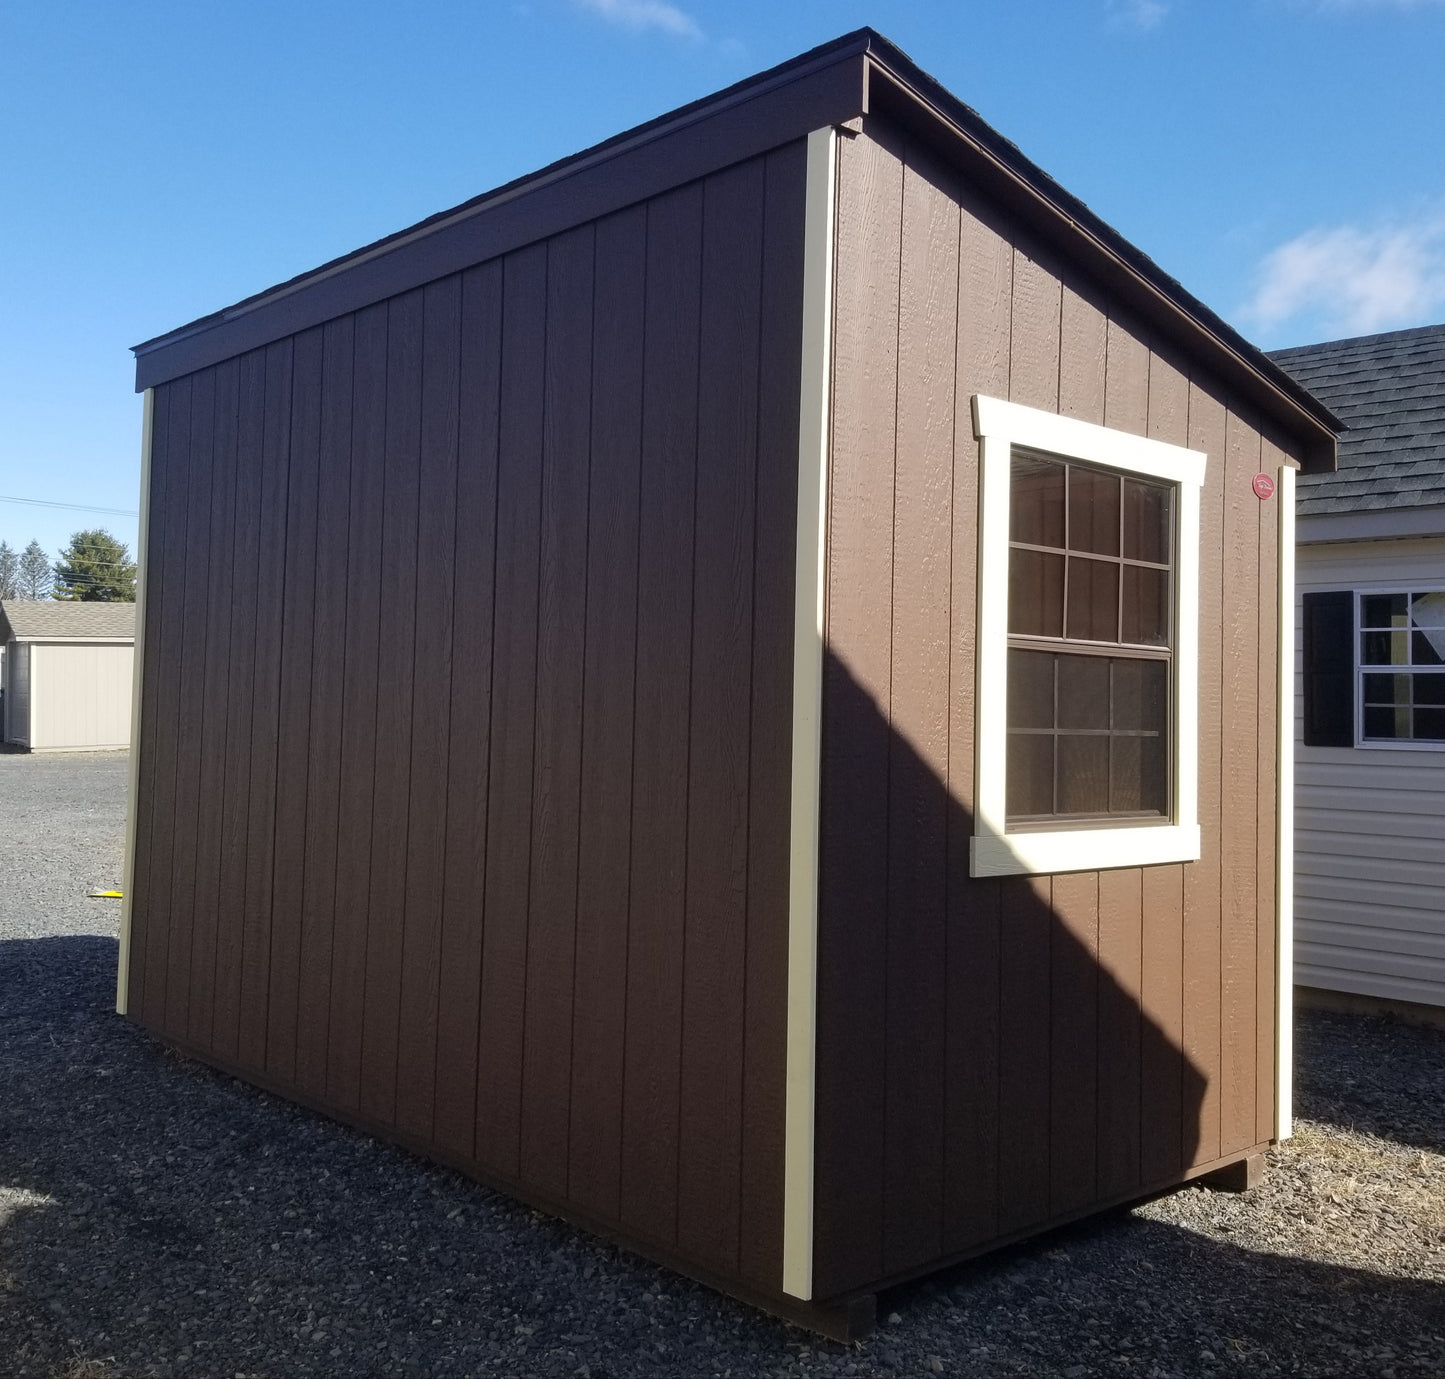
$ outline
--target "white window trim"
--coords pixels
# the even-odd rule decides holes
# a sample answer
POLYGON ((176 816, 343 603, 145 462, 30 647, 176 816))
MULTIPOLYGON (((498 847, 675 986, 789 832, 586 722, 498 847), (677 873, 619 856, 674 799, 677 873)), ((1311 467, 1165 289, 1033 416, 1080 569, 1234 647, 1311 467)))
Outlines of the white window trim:
MULTIPOLYGON (((1413 594, 1445 591, 1445 586, 1430 585, 1402 587, 1396 582, 1376 581, 1360 584, 1354 588, 1352 642, 1355 745, 1356 749, 1437 753, 1445 750, 1445 741, 1426 739, 1400 739, 1366 738, 1364 731, 1364 675, 1371 673, 1412 673, 1417 667, 1364 666, 1361 657, 1361 643, 1364 630, 1362 604, 1365 597, 1380 594, 1413 594)), ((1442 673, 1437 669, 1425 667, 1426 672, 1442 673)))
POLYGON ((973 397, 974 431, 980 442, 981 484, 976 669, 975 823, 971 849, 972 876, 1044 874, 1198 860, 1202 846, 1198 817, 1198 634, 1200 494, 1207 464, 1203 453, 989 397, 973 397), (1174 794, 1170 824, 1107 824, 1063 830, 1008 832, 1005 826, 1008 590, 1011 453, 1015 445, 1171 482, 1179 486, 1172 728, 1174 794))

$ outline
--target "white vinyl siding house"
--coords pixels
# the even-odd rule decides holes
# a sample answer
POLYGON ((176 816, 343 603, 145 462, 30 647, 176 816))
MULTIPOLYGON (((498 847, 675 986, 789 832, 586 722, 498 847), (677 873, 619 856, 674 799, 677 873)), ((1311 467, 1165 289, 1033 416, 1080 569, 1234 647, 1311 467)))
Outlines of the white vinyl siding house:
POLYGON ((1283 351, 1273 357, 1344 420, 1337 474, 1304 477, 1299 487, 1296 608, 1295 981, 1304 988, 1445 1008, 1445 729, 1430 700, 1445 697, 1445 632, 1435 627, 1445 580, 1445 325, 1283 351), (1399 686, 1400 707, 1381 708, 1399 686), (1370 630, 1384 625, 1399 629, 1370 639, 1370 630))
POLYGON ((0 637, 6 648, 3 690, 3 741, 33 751, 102 750, 130 746, 134 645, 134 604, 7 600, 0 604, 0 637))

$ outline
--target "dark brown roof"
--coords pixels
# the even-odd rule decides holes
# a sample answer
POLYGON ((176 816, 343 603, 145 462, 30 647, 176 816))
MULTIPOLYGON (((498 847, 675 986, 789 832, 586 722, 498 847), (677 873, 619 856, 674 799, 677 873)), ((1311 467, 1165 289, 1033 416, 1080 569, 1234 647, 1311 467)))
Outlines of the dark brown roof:
POLYGON ((1445 505, 1445 328, 1444 324, 1274 351, 1270 357, 1334 411, 1348 428, 1340 437, 1338 473, 1302 476, 1298 493, 1298 512, 1309 515, 1445 505))
POLYGON ((37 600, 6 600, 0 603, 0 639, 65 638, 80 640, 134 638, 136 604, 129 602, 96 602, 37 600))
POLYGON ((467 267, 827 126, 848 123, 867 112, 903 122, 928 139, 988 192, 1054 245, 1079 261, 1151 323, 1195 352, 1260 410, 1302 440, 1308 469, 1332 469, 1337 421, 1322 404, 1180 285, 879 34, 863 29, 428 219, 227 308, 136 346, 138 390, 143 390, 467 267))

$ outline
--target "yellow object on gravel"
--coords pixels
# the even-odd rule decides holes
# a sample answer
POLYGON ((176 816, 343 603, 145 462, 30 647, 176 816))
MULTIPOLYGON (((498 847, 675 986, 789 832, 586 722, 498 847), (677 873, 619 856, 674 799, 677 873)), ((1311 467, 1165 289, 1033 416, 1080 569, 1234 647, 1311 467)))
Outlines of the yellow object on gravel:
POLYGON ((119 890, 92 890, 89 894, 89 898, 95 898, 118 899, 123 898, 123 893, 119 890))

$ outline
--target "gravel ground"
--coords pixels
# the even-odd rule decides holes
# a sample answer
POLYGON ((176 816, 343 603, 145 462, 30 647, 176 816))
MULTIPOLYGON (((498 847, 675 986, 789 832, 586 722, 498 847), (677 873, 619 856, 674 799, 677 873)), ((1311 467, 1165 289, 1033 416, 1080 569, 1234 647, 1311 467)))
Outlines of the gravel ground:
POLYGON ((1299 1133, 1271 1164, 1264 1187, 1241 1197, 1189 1189, 1131 1212, 1117 1212, 884 1296, 879 1333, 853 1348, 820 1341, 509 1202, 458 1177, 175 1056, 112 1013, 117 906, 84 893, 119 881, 124 755, 0 758, 0 817, 6 824, 0 891, 0 1375, 95 1379, 113 1376, 634 1375, 1321 1375, 1440 1376, 1445 1357, 1445 1033, 1383 1020, 1313 1013, 1300 1018, 1299 1133))

